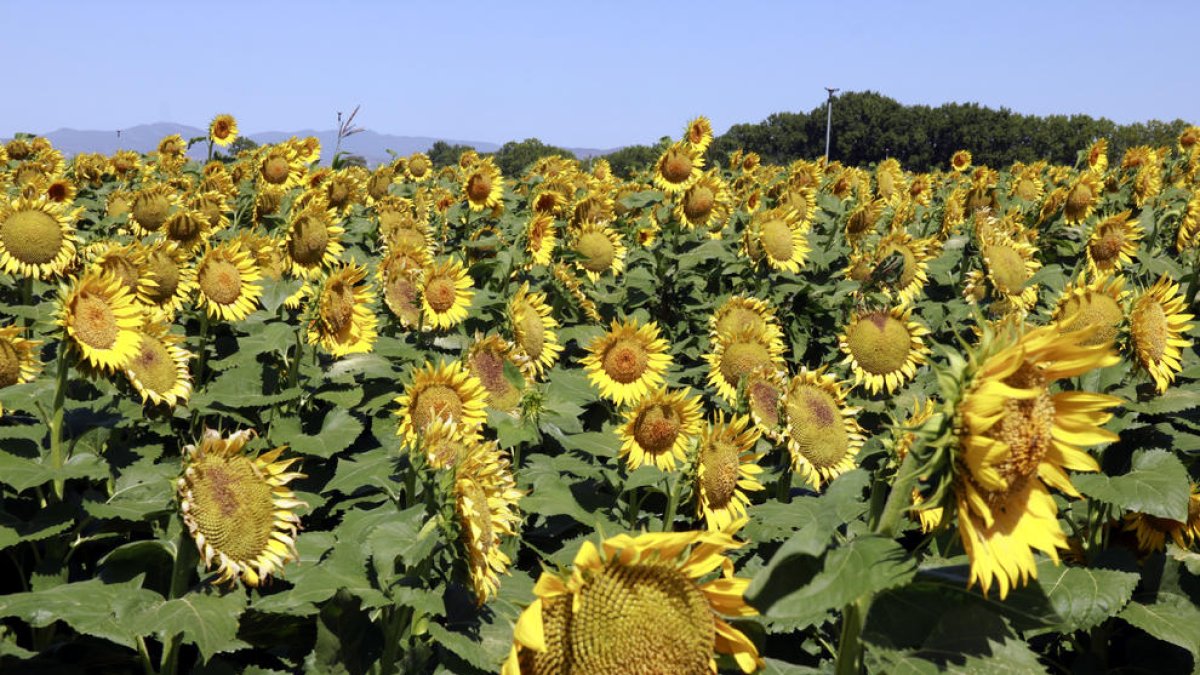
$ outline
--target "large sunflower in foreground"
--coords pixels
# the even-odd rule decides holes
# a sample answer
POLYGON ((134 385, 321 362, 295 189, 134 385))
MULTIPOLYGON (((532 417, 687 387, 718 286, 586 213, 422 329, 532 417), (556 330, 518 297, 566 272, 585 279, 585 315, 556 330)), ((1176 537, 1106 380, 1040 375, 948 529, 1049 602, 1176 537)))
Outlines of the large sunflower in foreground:
POLYGON ((427 427, 436 420, 443 419, 458 425, 465 438, 477 438, 486 417, 487 393, 478 379, 474 376, 458 360, 436 364, 427 361, 421 368, 415 370, 412 381, 395 401, 399 406, 396 413, 400 421, 396 432, 407 446, 415 444, 427 427))
POLYGON ((235 118, 229 114, 217 114, 210 123, 208 135, 210 140, 216 145, 226 147, 232 144, 238 138, 239 130, 235 118))
POLYGON ((655 164, 653 181, 655 185, 668 195, 679 193, 688 189, 701 177, 704 163, 703 156, 690 146, 682 142, 677 142, 666 148, 655 164))
MULTIPOLYGON (((18 384, 32 382, 36 377, 41 366, 37 349, 42 341, 27 339, 20 336, 25 330, 18 326, 0 327, 0 389, 18 384)), ((0 405, 0 417, 3 417, 3 407, 0 405)))
POLYGON ((472 168, 464 173, 461 189, 470 209, 475 212, 493 208, 500 204, 503 195, 504 183, 500 169, 495 165, 492 159, 488 157, 475 164, 472 168))
POLYGON ((139 332, 139 343, 135 354, 125 367, 125 374, 134 388, 142 398, 144 403, 163 404, 172 408, 191 397, 192 385, 189 370, 190 353, 183 347, 184 336, 169 332, 166 324, 148 320, 139 332))
POLYGON ((694 674, 717 672, 715 654, 730 654, 742 671, 750 674, 763 664, 752 641, 721 616, 745 617, 757 614, 742 598, 751 580, 732 577, 732 566, 724 553, 741 546, 726 533, 694 532, 621 535, 604 540, 599 547, 587 540, 576 555, 569 576, 544 571, 535 586, 536 600, 518 617, 513 648, 502 670, 502 675, 614 675, 634 672, 694 674), (721 574, 703 582, 719 569, 721 574))
POLYGON ((600 391, 601 396, 620 405, 629 402, 635 402, 663 383, 665 373, 672 361, 666 340, 661 338, 657 324, 652 322, 641 326, 635 318, 622 323, 614 319, 608 332, 594 339, 587 347, 588 355, 581 360, 590 380, 600 391))
POLYGON ((125 368, 136 354, 139 341, 139 330, 143 321, 143 309, 118 278, 106 272, 92 271, 81 276, 68 287, 63 288, 58 323, 63 326, 72 346, 80 356, 84 366, 107 374, 125 368))
POLYGON ((466 550, 469 573, 477 603, 481 606, 498 592, 499 574, 506 574, 511 561, 501 549, 502 537, 513 537, 520 522, 518 503, 523 493, 517 489, 507 455, 492 441, 477 441, 467 444, 455 467, 454 491, 456 512, 461 533, 462 543, 466 550))
POLYGON ((1189 322, 1194 315, 1186 313, 1187 304, 1179 285, 1164 275, 1134 301, 1129 319, 1130 345, 1139 366, 1148 371, 1153 379, 1158 393, 1163 393, 1174 380, 1175 374, 1182 370, 1182 350, 1191 346, 1191 338, 1185 337, 1192 327, 1189 322))
POLYGON ((734 416, 726 420, 724 412, 718 411, 713 421, 702 432, 698 447, 696 481, 696 516, 704 518, 707 528, 713 531, 725 531, 735 522, 745 517, 749 499, 746 493, 765 489, 756 477, 763 469, 756 463, 760 455, 753 451, 760 434, 746 415, 734 416))
POLYGON ((11 201, 0 196, 0 270, 9 274, 45 280, 62 273, 73 262, 76 252, 76 238, 71 222, 76 214, 66 212, 65 205, 49 201, 19 197, 11 201))
POLYGON ((177 492, 184 521, 207 569, 216 568, 219 584, 241 579, 246 586, 255 587, 280 572, 287 562, 299 559, 294 544, 301 522, 293 510, 305 506, 286 485, 303 474, 288 470, 298 459, 279 460, 283 446, 251 458, 243 451, 244 446, 256 434, 247 429, 223 438, 218 431, 206 429, 200 443, 184 447, 184 474, 176 481, 177 492))
POLYGON ((1079 334, 1063 333, 1055 325, 1022 331, 1016 327, 985 340, 973 360, 975 371, 956 404, 958 479, 954 482, 960 536, 971 563, 969 584, 979 583, 986 594, 995 582, 1001 597, 1038 573, 1033 551, 1040 550, 1058 562, 1057 549, 1068 545, 1058 521, 1057 506, 1048 488, 1055 488, 1070 496, 1078 496, 1065 471, 1098 471, 1098 463, 1080 447, 1108 443, 1119 437, 1101 428, 1113 415, 1107 410, 1120 404, 1120 400, 1103 394, 1081 391, 1050 392, 1052 383, 1119 362, 1109 344, 1082 345, 1079 334))
POLYGON ((522 357, 522 368, 529 374, 536 377, 541 375, 544 371, 553 366, 563 348, 559 343, 556 331, 559 325, 552 315, 551 308, 546 301, 546 294, 541 292, 530 292, 529 283, 525 282, 518 289, 508 306, 508 316, 512 330, 514 351, 522 357))
POLYGON ((310 344, 318 345, 336 358, 350 354, 370 352, 377 337, 377 318, 370 306, 372 291, 366 279, 367 269, 363 266, 351 263, 343 266, 329 274, 315 298, 315 306, 307 328, 307 339, 310 344))
POLYGON ((689 397, 690 390, 684 389, 672 391, 662 387, 641 398, 624 413, 624 423, 618 428, 618 435, 622 441, 620 455, 625 458, 627 466, 630 471, 646 465, 654 466, 664 471, 674 470, 677 461, 687 462, 686 452, 689 442, 699 433, 701 424, 700 402, 696 397, 689 397))
POLYGON ((236 242, 226 242, 215 247, 209 247, 197 266, 197 282, 200 304, 209 317, 226 321, 241 321, 254 311, 262 294, 262 288, 259 282, 262 275, 253 257, 236 242))
POLYGON ((846 355, 846 362, 853 371, 856 385, 863 384, 873 395, 883 390, 890 394, 916 375, 917 368, 928 361, 929 348, 925 345, 923 337, 929 335, 929 330, 919 322, 912 319, 912 307, 855 312, 839 337, 839 347, 846 355))
POLYGON ((573 250, 580 256, 577 264, 585 273, 591 281, 595 282, 608 271, 617 276, 623 271, 627 250, 621 239, 621 235, 605 223, 586 222, 574 232, 573 250))
POLYGON ((816 371, 802 370, 790 379, 782 405, 786 427, 786 438, 791 457, 792 468, 816 487, 854 468, 855 459, 865 440, 862 427, 855 421, 860 409, 848 406, 845 401, 849 390, 833 376, 822 369, 816 371))
POLYGON ((1187 550, 1200 538, 1200 484, 1191 483, 1186 521, 1177 521, 1136 512, 1127 514, 1124 519, 1124 529, 1135 533, 1139 549, 1145 553, 1164 550, 1167 536, 1180 548, 1187 550))
POLYGON ((474 294, 473 283, 465 268, 457 258, 448 258, 439 262, 434 262, 425 269, 422 277, 421 294, 422 324, 437 330, 444 330, 454 327, 466 319, 474 294))

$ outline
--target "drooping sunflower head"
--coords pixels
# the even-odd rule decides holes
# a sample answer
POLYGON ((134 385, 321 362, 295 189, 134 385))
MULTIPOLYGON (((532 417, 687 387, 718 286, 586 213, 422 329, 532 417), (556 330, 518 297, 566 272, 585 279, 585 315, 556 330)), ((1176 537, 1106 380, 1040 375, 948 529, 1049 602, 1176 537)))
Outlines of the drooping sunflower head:
POLYGON ((553 254, 557 244, 557 235, 554 217, 547 213, 535 213, 530 219, 526 229, 527 252, 530 259, 530 264, 537 265, 550 265, 553 259, 553 254))
POLYGON ((1135 533, 1139 550, 1145 554, 1163 550, 1168 537, 1179 547, 1186 550, 1191 548, 1194 542, 1200 540, 1200 483, 1191 483, 1186 520, 1179 521, 1137 512, 1128 513, 1124 518, 1124 529, 1135 533))
POLYGON ((481 211, 487 209, 492 209, 500 204, 503 196, 504 182, 502 173, 490 157, 480 161, 469 170, 465 172, 461 187, 462 194, 466 198, 469 208, 473 211, 481 211))
POLYGON ((816 487, 854 468, 856 457, 864 442, 863 431, 856 420, 858 409, 846 405, 847 390, 836 378, 822 369, 816 371, 802 370, 791 378, 783 402, 787 441, 793 469, 802 475, 816 487))
POLYGON ((480 381, 457 361, 437 364, 428 361, 420 368, 414 371, 413 379, 396 402, 399 406, 395 414, 401 419, 396 432, 406 444, 411 445, 417 443, 421 434, 436 420, 443 419, 459 426, 465 438, 477 438, 486 417, 487 393, 480 381))
POLYGON ((311 317, 307 329, 308 343, 317 345, 336 358, 350 354, 370 352, 377 337, 377 318, 370 305, 373 292, 366 279, 367 271, 364 266, 353 263, 348 263, 330 272, 316 295, 311 317))
POLYGON ((800 226, 794 211, 785 207, 775 207, 771 209, 758 211, 754 214, 743 235, 743 249, 753 262, 764 260, 772 269, 785 272, 798 273, 800 268, 805 264, 810 249, 804 229, 800 226))
POLYGON ((400 246, 388 247, 377 268, 377 282, 385 304, 401 325, 408 328, 420 325, 421 309, 420 291, 422 274, 427 262, 424 249, 413 250, 400 246))
POLYGON ((229 146, 237 139, 239 132, 237 123, 234 117, 229 114, 217 114, 210 123, 208 135, 210 140, 216 145, 223 147, 229 146))
POLYGON ((82 275, 69 286, 63 287, 58 322, 64 329, 72 347, 81 358, 81 363, 85 368, 106 374, 125 368, 134 356, 140 340, 138 331, 143 323, 143 309, 118 278, 106 272, 94 270, 82 275))
POLYGON ((515 412, 519 406, 525 383, 525 378, 518 364, 513 358, 516 353, 513 345, 496 335, 489 335, 475 340, 469 349, 466 358, 467 367, 471 374, 479 380, 486 392, 489 407, 506 412, 515 412), (520 387, 513 383, 514 379, 521 383, 520 387))
MULTIPOLYGON (((31 382, 36 378, 41 367, 37 348, 41 345, 41 341, 28 339, 21 336, 24 331, 20 326, 0 326, 0 389, 19 384, 31 382)), ((0 417, 3 417, 3 407, 0 405, 0 417)))
POLYGON ((254 258, 234 239, 215 246, 209 245, 199 262, 196 274, 200 303, 209 317, 226 321, 241 321, 254 311, 262 294, 262 287, 259 282, 262 274, 254 258))
POLYGON ((694 150, 696 154, 701 155, 707 150, 713 139, 713 128, 710 120, 704 116, 697 116, 688 123, 685 129, 684 140, 688 146, 694 150))
POLYGON ((1064 216, 1067 223, 1072 224, 1082 223, 1092 214, 1102 195, 1102 183, 1094 173, 1086 172, 1080 175, 1068 190, 1064 210, 1064 216))
POLYGON ((672 360, 665 340, 661 338, 657 324, 652 321, 643 325, 634 318, 620 323, 614 319, 608 332, 594 339, 587 347, 588 354, 582 361, 590 380, 600 391, 601 396, 620 405, 635 402, 663 383, 664 375, 672 360))
POLYGON ((179 157, 183 156, 187 149, 187 144, 180 134, 175 134, 164 137, 160 140, 157 148, 157 152, 160 156, 179 157))
POLYGON ((177 211, 170 215, 164 223, 162 233, 167 240, 174 241, 184 250, 190 252, 200 248, 208 238, 211 232, 209 221, 206 215, 195 209, 185 208, 177 211))
POLYGON ((541 292, 530 292, 529 283, 525 281, 508 304, 508 313, 513 339, 513 349, 521 358, 521 364, 526 373, 534 377, 539 376, 555 363, 563 348, 559 343, 556 331, 559 325, 546 301, 546 294, 541 292))
POLYGON ((146 404, 163 405, 172 408, 188 399, 192 391, 189 363, 191 355, 183 346, 184 336, 169 332, 166 324, 155 321, 147 321, 139 331, 139 341, 136 352, 125 367, 125 374, 131 384, 146 404))
POLYGON ((1124 277, 1103 275, 1088 281, 1086 275, 1082 275, 1065 288, 1056 305, 1052 318, 1064 333, 1076 333, 1084 331, 1080 346, 1104 345, 1113 343, 1125 317, 1124 305, 1128 292, 1124 291, 1124 277))
POLYGON ((301 522, 294 511, 304 505, 286 485, 304 475, 289 470, 298 459, 279 460, 284 448, 280 447, 252 458, 243 448, 255 434, 252 430, 243 430, 224 437, 217 431, 206 429, 200 443, 184 447, 184 473, 175 484, 184 521, 207 568, 216 570, 219 584, 240 579, 245 586, 257 587, 281 571, 285 563, 299 559, 294 545, 301 522))
POLYGON ((986 330, 970 362, 963 386, 948 396, 955 404, 954 430, 957 445, 955 490, 961 539, 971 561, 970 584, 979 582, 985 593, 995 581, 1003 598, 1012 587, 1037 574, 1032 550, 1041 550, 1057 561, 1057 548, 1066 548, 1067 541, 1058 524, 1057 509, 1048 486, 1078 496, 1064 469, 1094 471, 1099 468, 1095 460, 1078 446, 1116 441, 1116 435, 1099 427, 1113 417, 1107 410, 1120 402, 1111 396, 1081 391, 1051 392, 1052 382, 1118 362, 1110 344, 1080 345, 1080 334, 1061 332, 1056 324, 1028 330, 1019 324, 1008 324, 995 333, 986 330))
POLYGON ((656 162, 654 173, 654 184, 667 194, 675 194, 685 191, 701 176, 704 163, 703 156, 685 142, 676 142, 667 148, 656 162))
POLYGON ((1138 365, 1150 373, 1159 393, 1163 393, 1174 380, 1176 374, 1182 370, 1182 351, 1191 345, 1191 340, 1185 335, 1191 330, 1193 315, 1186 313, 1187 304, 1178 284, 1164 275, 1134 301, 1129 321, 1130 346, 1138 365))
POLYGON ((642 397, 624 413, 624 422, 617 432, 623 442, 619 454, 625 458, 628 469, 632 471, 642 466, 654 466, 664 471, 674 470, 677 461, 687 463, 687 446, 699 433, 701 425, 700 399, 689 396, 689 389, 669 390, 661 386, 642 397))
POLYGON ((584 224, 575 231, 573 238, 573 249, 579 256, 578 265, 592 281, 596 281, 608 271, 618 276, 623 270, 627 250, 618 233, 605 223, 588 223, 584 224))
POLYGON ((698 444, 696 480, 697 516, 703 518, 709 531, 725 531, 734 523, 745 517, 749 499, 746 493, 764 489, 756 477, 763 471, 756 463, 760 455, 753 450, 760 434, 747 416, 733 416, 727 421, 723 412, 718 411, 713 421, 703 430, 698 444))
POLYGON ((470 441, 465 446, 463 454, 455 466, 455 480, 454 484, 455 506, 462 543, 465 549, 470 578, 478 605, 482 605, 497 593, 499 585, 499 574, 506 574, 511 561, 500 548, 504 538, 515 536, 521 519, 517 504, 524 493, 517 489, 508 457, 493 441, 470 441))
POLYGON ((437 330, 447 330, 463 322, 468 314, 468 310, 475 293, 472 280, 462 263, 456 258, 447 258, 431 264, 423 272, 421 290, 422 324, 437 330))
POLYGON ((1130 220, 1131 210, 1126 210, 1102 220, 1095 226, 1087 244, 1086 253, 1088 268, 1093 274, 1105 274, 1119 272, 1124 266, 1132 263, 1132 259, 1137 255, 1138 242, 1145 233, 1136 220, 1130 220))
POLYGON ((0 270, 12 275, 47 280, 64 273, 76 256, 76 238, 72 223, 78 212, 68 212, 65 205, 41 199, 37 200, 19 197, 10 201, 0 196, 0 270))
POLYGON ((783 355, 783 344, 780 336, 769 331, 760 333, 753 330, 743 329, 729 334, 718 334, 710 341, 712 348, 704 357, 709 365, 708 381, 722 399, 731 404, 736 402, 743 378, 760 369, 779 370, 784 367, 783 355))
POLYGON ((861 310, 855 312, 839 337, 839 347, 846 356, 845 363, 853 370, 856 386, 861 384, 874 395, 884 389, 889 395, 915 376, 917 368, 928 361, 929 349, 922 338, 930 333, 925 326, 911 318, 912 308, 894 307, 890 309, 861 310))

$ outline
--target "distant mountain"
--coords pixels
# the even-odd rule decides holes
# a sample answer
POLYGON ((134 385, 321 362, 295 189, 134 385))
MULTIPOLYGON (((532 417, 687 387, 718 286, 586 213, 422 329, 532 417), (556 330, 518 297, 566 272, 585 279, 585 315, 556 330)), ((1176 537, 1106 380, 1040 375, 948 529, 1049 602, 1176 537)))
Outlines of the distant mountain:
MULTIPOLYGON (((122 148, 143 152, 153 151, 163 137, 177 133, 185 139, 207 135, 206 129, 172 123, 155 123, 135 126, 119 131, 108 131, 61 129, 42 134, 68 157, 81 153, 94 152, 110 154, 122 148)), ((401 155, 407 155, 417 151, 428 151, 436 141, 443 140, 448 143, 470 146, 481 152, 495 152, 501 145, 492 142, 440 139, 431 137, 384 134, 368 130, 351 136, 343 141, 341 148, 347 152, 363 156, 369 165, 391 161, 389 150, 401 155)), ((292 137, 316 136, 322 144, 322 162, 329 162, 336 144, 336 130, 319 131, 306 129, 296 131, 249 134, 249 138, 260 144, 277 143, 292 137)), ((590 148, 567 148, 581 159, 609 153, 613 151, 590 148)), ((199 160, 205 158, 206 148, 205 144, 196 144, 188 155, 199 160)))

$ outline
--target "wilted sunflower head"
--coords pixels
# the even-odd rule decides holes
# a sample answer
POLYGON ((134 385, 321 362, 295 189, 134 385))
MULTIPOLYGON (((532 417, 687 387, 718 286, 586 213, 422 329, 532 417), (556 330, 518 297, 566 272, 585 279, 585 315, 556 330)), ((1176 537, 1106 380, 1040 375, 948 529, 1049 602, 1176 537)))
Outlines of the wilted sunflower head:
POLYGON ((742 597, 751 580, 735 578, 723 554, 741 545, 723 532, 654 533, 633 537, 623 534, 606 540, 598 547, 586 541, 577 554, 569 577, 544 571, 534 590, 538 597, 517 621, 512 652, 503 669, 505 675, 546 675, 566 673, 601 675, 635 672, 658 673, 715 673, 715 653, 731 654, 743 672, 751 673, 763 664, 753 643, 719 615, 747 616, 755 614, 742 597), (725 570, 720 578, 700 582, 717 569, 725 570))
POLYGON ((384 301, 388 308, 404 327, 414 327, 419 325, 421 313, 420 284, 421 275, 426 263, 426 257, 423 249, 413 250, 397 246, 388 248, 377 269, 377 279, 384 301))
POLYGON ((298 459, 278 460, 284 449, 280 447, 255 457, 247 456, 243 446, 256 435, 252 430, 238 431, 225 438, 217 431, 206 429, 200 443, 184 447, 184 473, 176 482, 177 494, 185 523, 207 568, 216 568, 219 584, 240 579, 245 586, 255 587, 268 580, 288 562, 299 559, 294 544, 301 522, 293 511, 304 505, 286 485, 303 474, 288 471, 298 459))
POLYGON ((315 305, 307 330, 309 344, 316 344, 336 358, 350 354, 370 352, 376 339, 377 317, 370 307, 372 290, 366 279, 367 271, 365 266, 350 262, 330 272, 315 297, 315 305))
POLYGON ((487 393, 488 405, 497 410, 511 413, 517 410, 526 381, 521 369, 513 357, 517 354, 513 345, 496 335, 490 335, 482 338, 477 338, 468 351, 466 361, 468 369, 480 382, 487 393), (520 386, 513 382, 519 382, 520 386))

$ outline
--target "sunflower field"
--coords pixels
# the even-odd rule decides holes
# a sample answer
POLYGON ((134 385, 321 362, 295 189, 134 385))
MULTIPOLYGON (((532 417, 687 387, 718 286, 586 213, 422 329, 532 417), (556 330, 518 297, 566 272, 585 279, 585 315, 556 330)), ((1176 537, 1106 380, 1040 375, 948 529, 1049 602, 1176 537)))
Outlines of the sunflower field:
POLYGON ((239 131, 233 116, 216 116, 206 138, 165 137, 155 152, 65 157, 43 138, 22 135, 0 146, 0 663, 4 672, 671 674, 707 673, 1194 672, 1200 669, 1200 369, 1193 316, 1200 287, 1200 127, 1188 128, 1172 147, 1137 147, 1110 159, 1104 138, 1081 150, 1075 165, 975 166, 964 149, 941 172, 911 173, 891 159, 866 168, 816 160, 772 167, 750 152, 710 158, 711 124, 700 116, 651 165, 622 180, 604 162, 545 157, 513 176, 473 151, 440 168, 421 152, 366 170, 309 137, 224 155, 239 131), (188 160, 188 147, 207 148, 208 162, 188 160))

